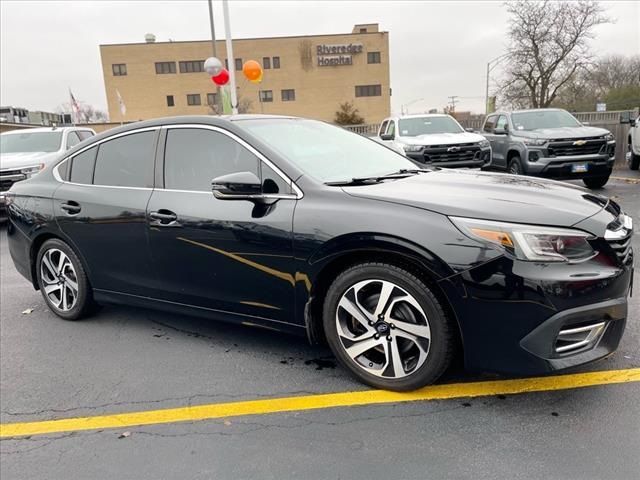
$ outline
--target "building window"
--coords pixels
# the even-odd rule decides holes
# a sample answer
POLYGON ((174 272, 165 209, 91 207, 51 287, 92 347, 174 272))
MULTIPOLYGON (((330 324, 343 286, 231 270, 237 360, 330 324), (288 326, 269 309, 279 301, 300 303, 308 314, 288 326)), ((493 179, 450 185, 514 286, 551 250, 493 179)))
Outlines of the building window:
POLYGON ((200 94, 187 94, 187 104, 190 106, 194 106, 201 105, 201 98, 200 94))
POLYGON ((381 63, 381 57, 380 52, 368 52, 367 55, 367 63, 370 64, 377 64, 381 63))
POLYGON ((271 69, 271 61, 270 57, 263 57, 263 66, 262 64, 263 69, 271 69))
POLYGON ((167 95, 166 97, 167 105, 168 107, 172 107, 175 106, 174 97, 173 95, 167 95))
POLYGON ((241 58, 236 58, 235 61, 235 70, 238 71, 242 71, 243 67, 243 62, 241 58))
POLYGON ((127 69, 126 64, 112 64, 112 71, 114 76, 123 76, 127 75, 127 69))
POLYGON ((355 96, 360 97, 381 96, 381 85, 362 85, 358 86, 355 86, 355 96))
POLYGON ((367 29, 365 28, 360 28, 359 31, 359 33, 367 33, 367 29))
POLYGON ((156 74, 175 74, 176 72, 176 66, 175 62, 156 62, 155 64, 156 74))
POLYGON ((273 102, 273 91, 271 90, 260 90, 259 94, 260 102, 273 102))
POLYGON ((282 101, 295 101, 295 90, 293 89, 284 89, 282 90, 281 91, 281 97, 282 101))
POLYGON ((277 57, 273 57, 272 62, 274 70, 275 69, 280 69, 280 58, 278 55, 277 57))
POLYGON ((179 61, 179 69, 180 73, 195 73, 204 72, 204 60, 197 60, 193 61, 179 61))
POLYGON ((207 105, 212 106, 217 104, 216 94, 214 93, 207 93, 207 105))

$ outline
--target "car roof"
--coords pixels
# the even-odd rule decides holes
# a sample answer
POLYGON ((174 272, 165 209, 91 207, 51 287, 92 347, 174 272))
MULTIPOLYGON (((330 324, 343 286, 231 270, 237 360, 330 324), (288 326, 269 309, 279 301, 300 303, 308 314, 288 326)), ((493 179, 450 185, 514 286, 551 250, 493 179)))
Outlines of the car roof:
POLYGON ((453 118, 450 115, 442 113, 430 114, 426 113, 424 114, 412 114, 396 116, 387 117, 385 120, 391 119, 395 119, 397 120, 402 119, 417 118, 421 118, 444 117, 449 117, 453 118))
POLYGON ((504 114, 523 113, 538 112, 545 111, 565 111, 567 110, 556 108, 535 108, 531 109, 521 109, 508 111, 506 110, 501 110, 493 112, 487 115, 487 116, 492 115, 504 114))
POLYGON ((73 131, 94 131, 89 127, 40 127, 36 128, 19 128, 2 133, 2 135, 6 135, 26 133, 56 132, 73 131))

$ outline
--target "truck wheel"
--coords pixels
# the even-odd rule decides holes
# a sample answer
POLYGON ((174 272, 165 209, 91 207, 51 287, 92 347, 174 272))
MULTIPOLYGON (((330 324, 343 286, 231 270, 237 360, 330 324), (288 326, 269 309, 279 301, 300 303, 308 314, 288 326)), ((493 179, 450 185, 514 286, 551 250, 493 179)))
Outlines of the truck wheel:
POLYGON ((588 178, 584 178, 583 181, 586 186, 591 189, 595 189, 603 187, 608 181, 610 176, 610 172, 608 175, 588 178))
POLYGON ((518 155, 514 155, 516 156, 513 156, 509 163, 508 170, 509 173, 513 175, 522 175, 523 173, 520 157, 518 155))

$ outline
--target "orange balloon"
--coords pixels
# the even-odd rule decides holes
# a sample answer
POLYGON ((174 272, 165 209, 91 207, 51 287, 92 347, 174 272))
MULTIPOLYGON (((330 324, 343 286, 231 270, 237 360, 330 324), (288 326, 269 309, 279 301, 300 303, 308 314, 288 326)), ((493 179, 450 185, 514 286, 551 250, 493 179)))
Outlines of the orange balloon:
POLYGON ((260 81, 263 73, 262 68, 258 62, 254 60, 249 60, 244 63, 243 68, 243 73, 248 80, 253 82, 260 81))
POLYGON ((250 82, 257 84, 261 83, 261 82, 263 79, 263 72, 261 71, 259 76, 255 79, 250 80, 250 82))

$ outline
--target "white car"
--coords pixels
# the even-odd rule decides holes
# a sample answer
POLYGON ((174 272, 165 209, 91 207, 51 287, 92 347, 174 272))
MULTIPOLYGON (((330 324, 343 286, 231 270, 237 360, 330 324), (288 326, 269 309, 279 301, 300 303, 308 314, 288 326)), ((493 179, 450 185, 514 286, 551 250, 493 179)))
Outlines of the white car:
POLYGON ((393 117, 389 117, 382 122, 375 140, 405 155, 417 163, 442 167, 481 167, 491 162, 491 148, 489 143, 483 136, 466 130, 451 116, 444 114, 424 114, 393 117))
POLYGON ((0 134, 0 214, 5 210, 5 193, 15 182, 27 179, 36 174, 66 151, 82 141, 95 135, 95 131, 89 128, 69 127, 48 127, 42 128, 17 129, 0 134))
POLYGON ((627 147, 626 159, 631 170, 638 170, 640 167, 640 116, 630 122, 630 126, 627 147))

